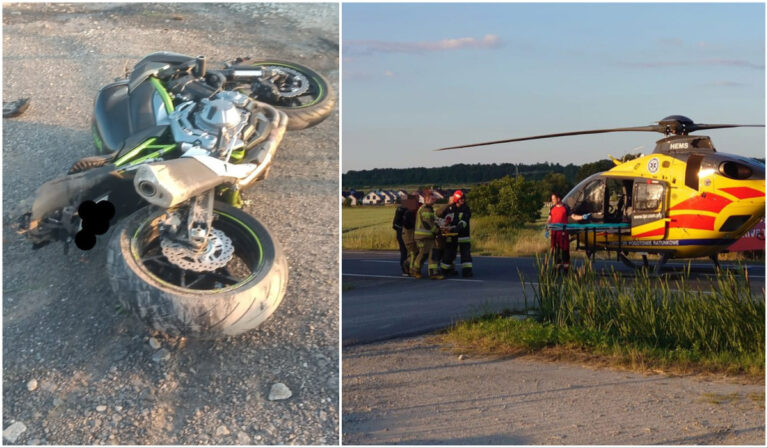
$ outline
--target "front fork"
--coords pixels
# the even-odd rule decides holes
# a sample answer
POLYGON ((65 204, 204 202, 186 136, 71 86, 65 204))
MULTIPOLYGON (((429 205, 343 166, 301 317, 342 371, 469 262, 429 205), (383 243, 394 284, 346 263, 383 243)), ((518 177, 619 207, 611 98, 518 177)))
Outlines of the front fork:
POLYGON ((208 190, 208 191, 189 200, 189 207, 187 215, 187 235, 188 239, 187 243, 196 250, 200 250, 207 246, 208 238, 211 231, 213 218, 214 190, 208 190))

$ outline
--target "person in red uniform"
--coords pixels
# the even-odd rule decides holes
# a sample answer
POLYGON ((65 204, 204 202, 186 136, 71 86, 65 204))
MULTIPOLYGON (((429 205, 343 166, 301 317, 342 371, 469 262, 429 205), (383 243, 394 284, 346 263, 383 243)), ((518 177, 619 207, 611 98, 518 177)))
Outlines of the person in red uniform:
MULTIPOLYGON (((567 273, 570 265, 570 255, 569 248, 570 244, 568 231, 564 229, 562 230, 553 229, 551 232, 551 249, 557 269, 562 268, 567 273)), ((552 193, 551 198, 553 205, 550 209, 547 224, 568 224, 568 219, 571 214, 567 206, 562 201, 562 196, 558 193, 552 193)))

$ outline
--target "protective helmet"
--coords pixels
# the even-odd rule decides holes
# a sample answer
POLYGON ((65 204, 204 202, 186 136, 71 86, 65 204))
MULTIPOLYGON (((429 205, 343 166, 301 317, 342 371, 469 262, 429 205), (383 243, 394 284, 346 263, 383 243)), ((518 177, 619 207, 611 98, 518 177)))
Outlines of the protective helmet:
POLYGON ((456 190, 453 195, 452 198, 452 200, 455 204, 459 199, 463 199, 464 197, 464 193, 460 190, 456 190))

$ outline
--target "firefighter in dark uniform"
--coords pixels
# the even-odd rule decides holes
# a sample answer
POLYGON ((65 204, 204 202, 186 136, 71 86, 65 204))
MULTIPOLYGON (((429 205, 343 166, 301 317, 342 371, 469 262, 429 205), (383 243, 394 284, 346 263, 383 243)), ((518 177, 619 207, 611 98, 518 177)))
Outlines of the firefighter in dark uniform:
POLYGON ((407 209, 402 203, 396 209, 392 225, 392 227, 396 232, 396 238, 399 246, 400 254, 400 264, 403 275, 409 275, 410 271, 410 266, 406 266, 406 262, 408 257, 408 253, 406 245, 403 238, 404 220, 407 209))
POLYGON ((429 258, 428 270, 430 279, 440 280, 444 278, 439 272, 439 260, 434 258, 437 251, 433 250, 436 238, 440 233, 440 229, 436 221, 436 216, 433 209, 434 197, 431 190, 424 190, 424 205, 419 208, 416 215, 414 233, 414 237, 418 246, 419 250, 418 254, 412 266, 411 272, 411 276, 417 278, 421 278, 421 268, 425 260, 429 258))
POLYGON ((472 277, 473 275, 471 252, 470 223, 471 213, 470 209, 466 203, 464 194, 461 190, 457 190, 453 196, 453 201, 456 206, 455 223, 458 233, 458 247, 461 261, 462 273, 462 277, 472 277))
POLYGON ((458 208, 455 202, 455 192, 449 201, 449 205, 441 210, 438 214, 439 217, 445 220, 446 225, 449 226, 450 234, 444 237, 445 245, 443 256, 440 262, 440 267, 443 275, 448 276, 458 275, 454 263, 458 247, 458 239, 456 233, 456 220, 458 208))
POLYGON ((414 237, 415 217, 419 207, 418 197, 412 194, 402 203, 406 210, 403 212, 402 237, 404 243, 406 247, 407 257, 403 266, 404 273, 410 275, 413 263, 418 252, 418 248, 414 237))

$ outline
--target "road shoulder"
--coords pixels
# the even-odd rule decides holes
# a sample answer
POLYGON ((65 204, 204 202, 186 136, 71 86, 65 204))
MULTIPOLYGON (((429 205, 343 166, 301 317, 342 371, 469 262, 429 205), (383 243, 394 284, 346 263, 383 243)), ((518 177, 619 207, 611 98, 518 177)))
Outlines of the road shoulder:
POLYGON ((764 386, 735 384, 689 377, 670 377, 590 368, 572 364, 548 362, 524 358, 504 359, 469 357, 462 359, 423 338, 412 338, 345 348, 343 354, 343 443, 352 444, 666 444, 763 444, 765 440, 764 386))

